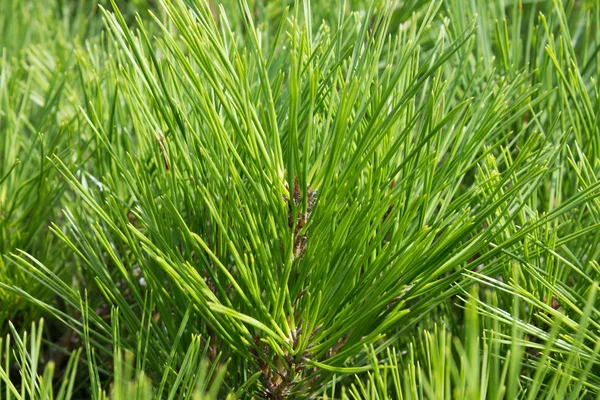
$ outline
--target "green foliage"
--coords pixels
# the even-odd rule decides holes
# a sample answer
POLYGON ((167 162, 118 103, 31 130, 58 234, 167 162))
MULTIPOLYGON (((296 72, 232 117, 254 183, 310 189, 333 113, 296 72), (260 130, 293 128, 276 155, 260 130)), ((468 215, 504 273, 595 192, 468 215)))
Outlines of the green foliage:
MULTIPOLYGON (((7 336, 4 348, 4 365, 0 366, 0 378, 5 384, 5 393, 7 398, 22 399, 42 399, 55 398, 60 400, 77 398, 74 394, 77 381, 77 370, 82 350, 75 351, 70 357, 62 372, 62 382, 59 388, 53 387, 53 382, 56 366, 52 360, 48 361, 42 351, 42 342, 43 320, 37 325, 33 324, 30 331, 25 331, 21 338, 10 324, 14 344, 11 343, 11 336, 7 336), (10 379, 11 357, 15 357, 15 363, 19 371, 18 379, 10 379), (42 374, 38 373, 40 362, 46 362, 42 374)), ((94 359, 94 352, 91 348, 89 336, 85 336, 85 347, 87 352, 92 394, 88 398, 97 399, 151 399, 160 396, 164 389, 163 383, 159 388, 154 388, 138 363, 134 365, 132 354, 124 351, 119 342, 118 326, 115 326, 115 336, 112 375, 114 381, 111 385, 109 394, 100 386, 98 369, 94 359)), ((216 399, 222 379, 222 373, 215 375, 215 370, 208 368, 202 357, 207 355, 201 349, 199 337, 194 337, 182 363, 178 369, 178 378, 170 388, 167 398, 206 399, 216 399), (210 381, 211 388, 207 388, 210 381)), ((165 368, 164 380, 171 371, 165 368)), ((118 320, 115 310, 112 315, 118 320)))
POLYGON ((5 341, 0 391, 10 398, 193 398, 490 398, 585 397, 600 394, 597 284, 600 252, 599 114, 600 8, 597 2, 371 1, 232 1, 180 0, 111 2, 31 1, 0 0, 0 231, 0 332, 13 338, 5 341), (43 315, 47 328, 34 324, 27 336, 24 329, 43 315))
MULTIPOLYGON (((559 333, 563 325, 560 318, 554 321, 551 329, 543 342, 532 341, 525 339, 533 327, 500 324, 496 315, 485 315, 481 319, 477 312, 477 297, 472 297, 467 306, 463 337, 459 340, 442 327, 436 326, 430 331, 422 331, 409 346, 404 357, 399 357, 395 350, 388 349, 384 355, 387 361, 382 363, 371 348, 373 371, 368 373, 366 379, 359 379, 347 389, 342 387, 341 398, 350 399, 420 399, 424 398, 433 399, 455 398, 466 399, 497 398, 521 398, 525 399, 548 398, 588 398, 599 389, 596 377, 590 375, 591 368, 597 361, 600 345, 596 344, 593 350, 586 348, 584 337, 591 315, 591 303, 579 322, 579 326, 571 342, 563 341, 564 336, 559 333), (484 325, 484 336, 480 338, 480 324, 484 325)), ((487 300, 493 304, 496 300, 492 294, 487 300)), ((333 399, 336 388, 334 384, 331 390, 333 399)))

